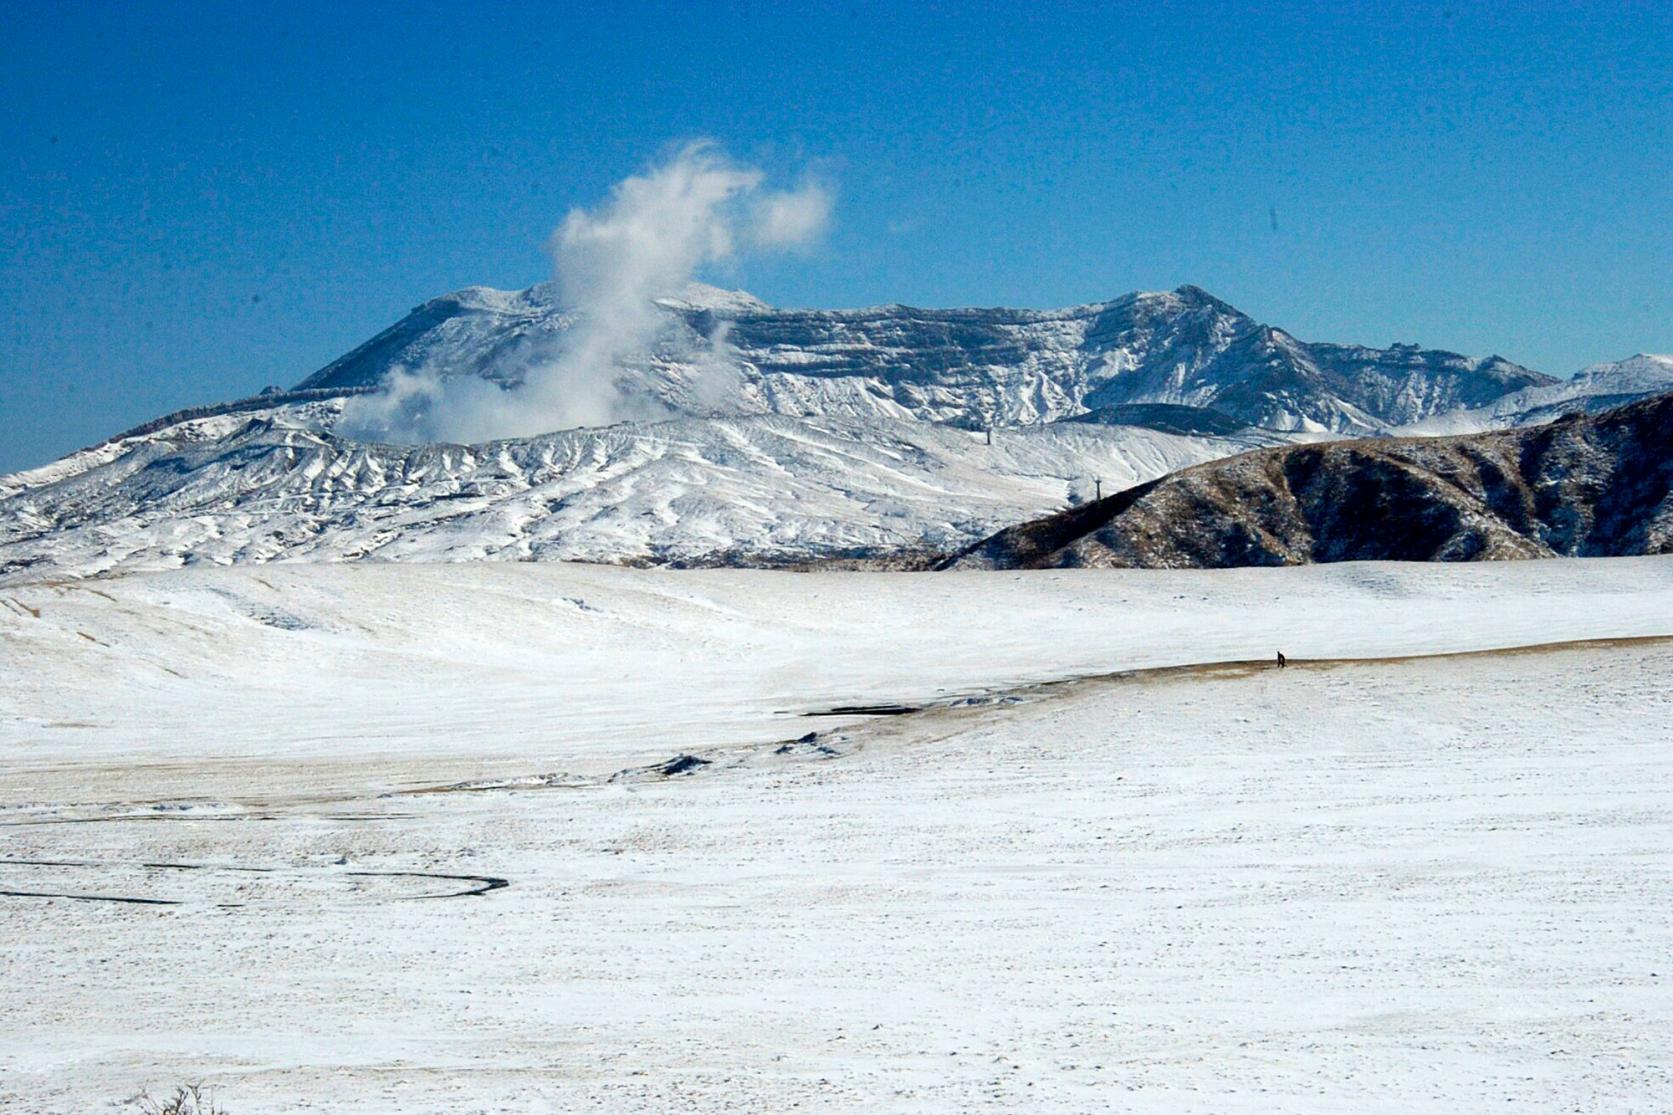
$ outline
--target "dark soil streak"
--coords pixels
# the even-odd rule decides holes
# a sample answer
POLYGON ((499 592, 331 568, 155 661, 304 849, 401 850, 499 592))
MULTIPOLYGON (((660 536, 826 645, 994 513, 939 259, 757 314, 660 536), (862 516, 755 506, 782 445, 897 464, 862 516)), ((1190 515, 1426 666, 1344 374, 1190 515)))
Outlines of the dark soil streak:
POLYGON ((353 871, 344 874, 359 877, 392 877, 430 879, 480 883, 478 887, 444 894, 408 896, 397 901, 421 900, 482 895, 495 890, 509 887, 509 880, 501 877, 414 872, 353 871))
POLYGON ((44 818, 18 821, 0 822, 0 827, 16 827, 40 825, 133 822, 190 821, 196 822, 213 821, 268 821, 279 820, 277 816, 269 814, 253 815, 248 814, 234 815, 197 816, 178 814, 145 813, 103 817, 82 817, 44 818))
POLYGON ((161 906, 176 906, 183 905, 182 901, 134 897, 90 895, 52 892, 43 892, 0 890, 0 896, 17 897, 55 898, 82 901, 89 901, 161 906))
POLYGON ((22 865, 31 866, 74 867, 93 867, 101 865, 88 861, 64 861, 21 859, 0 860, 0 866, 22 865))
MULTIPOLYGON (((474 896, 509 887, 509 879, 493 876, 403 871, 366 871, 342 872, 347 876, 361 878, 395 878, 437 880, 478 884, 467 889, 439 894, 410 895, 391 900, 402 901, 474 896)), ((62 898, 89 901, 106 901, 150 905, 184 905, 185 901, 118 896, 87 895, 51 892, 0 890, 0 896, 62 898)), ((277 873, 281 868, 209 864, 151 862, 134 865, 145 869, 161 870, 261 873, 277 873)), ((127 865, 88 861, 0 860, 0 866, 23 866, 109 868, 127 865)), ((243 903, 217 903, 221 908, 236 908, 243 903)), ((307 868, 294 868, 298 872, 305 872, 307 868)))
POLYGON ((907 715, 923 711, 923 707, 900 704, 879 704, 873 705, 836 706, 826 710, 817 710, 804 713, 806 717, 842 716, 896 716, 907 715))

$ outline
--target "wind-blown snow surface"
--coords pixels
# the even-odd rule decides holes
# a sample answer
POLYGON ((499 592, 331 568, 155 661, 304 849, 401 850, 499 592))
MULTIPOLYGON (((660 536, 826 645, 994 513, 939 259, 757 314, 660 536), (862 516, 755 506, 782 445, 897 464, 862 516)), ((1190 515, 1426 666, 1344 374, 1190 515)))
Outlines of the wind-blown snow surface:
POLYGON ((1096 477, 1112 491, 1199 462, 1286 440, 1254 430, 1222 436, 1183 436, 1144 428, 1075 423, 994 431, 990 445, 981 433, 911 421, 758 417, 627 424, 475 446, 395 446, 356 441, 319 430, 332 419, 326 403, 295 416, 281 409, 201 418, 90 450, 44 468, 0 480, 0 583, 180 566, 298 560, 560 560, 715 564, 732 561, 766 564, 961 547, 1000 528, 1094 494, 1096 477))
POLYGON ((881 1110, 1262 1111, 1656 1110, 1673 1088, 1666 1052, 1673 1039, 1673 759, 1666 641, 1401 661, 1386 656, 1673 633, 1673 560, 1656 558, 1453 566, 1354 565, 1190 573, 1071 571, 1020 574, 820 575, 519 565, 356 565, 193 570, 0 591, 0 891, 0 963, 0 1107, 25 1113, 99 1109, 147 1084, 206 1078, 233 1111, 881 1110), (1280 646, 1294 660, 1366 656, 1371 661, 1141 674, 996 695, 1005 686, 1140 667, 1265 657, 1280 646), (805 718, 797 713, 882 700, 937 706, 900 718, 805 718), (607 775, 683 752, 710 760, 684 776, 607 775), (46 898, 41 893, 147 898, 175 907, 46 898))

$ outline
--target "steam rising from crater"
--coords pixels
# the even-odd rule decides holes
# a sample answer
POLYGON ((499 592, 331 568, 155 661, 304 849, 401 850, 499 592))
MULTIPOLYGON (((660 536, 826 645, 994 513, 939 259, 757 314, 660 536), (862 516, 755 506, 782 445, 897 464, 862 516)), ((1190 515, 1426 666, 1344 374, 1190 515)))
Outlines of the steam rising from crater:
MULTIPOLYGON (((396 369, 386 379, 379 392, 351 400, 339 428, 348 433, 385 440, 473 442, 530 435, 578 426, 667 416, 662 401, 622 380, 622 362, 650 350, 665 322, 655 300, 681 294, 703 266, 749 253, 782 250, 812 243, 824 230, 833 205, 829 190, 814 181, 785 191, 763 189, 763 171, 731 161, 713 142, 698 141, 681 148, 669 160, 617 184, 606 201, 593 210, 573 209, 548 240, 562 303, 576 318, 552 355, 531 364, 519 385, 506 389, 472 374, 448 375, 440 368, 396 369)), ((698 351, 685 355, 699 370, 692 392, 701 405, 716 405, 736 389, 723 329, 698 351)))

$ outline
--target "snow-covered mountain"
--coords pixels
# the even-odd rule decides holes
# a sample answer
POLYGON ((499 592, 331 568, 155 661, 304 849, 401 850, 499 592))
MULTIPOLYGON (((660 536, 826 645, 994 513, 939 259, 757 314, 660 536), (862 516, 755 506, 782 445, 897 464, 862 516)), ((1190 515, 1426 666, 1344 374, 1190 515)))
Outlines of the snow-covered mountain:
POLYGON ((1283 439, 1249 429, 1233 436, 1183 436, 1137 427, 1066 423, 995 431, 993 438, 948 426, 889 418, 697 418, 566 432, 473 447, 388 445, 353 441, 327 432, 329 404, 312 403, 312 415, 283 407, 193 419, 8 478, 0 488, 0 582, 182 566, 290 560, 558 560, 690 564, 784 564, 841 557, 877 557, 951 549, 1071 499, 1128 486, 1185 466, 1283 439))
MULTIPOLYGON (((743 413, 905 418, 979 427, 1052 421, 1102 407, 1129 404, 1181 404, 1214 409, 1245 424, 1275 429, 1364 434, 1491 401, 1511 391, 1557 382, 1498 357, 1477 358, 1401 345, 1386 349, 1307 343, 1260 323, 1194 285, 1057 310, 923 309, 894 305, 855 310, 776 309, 744 293, 697 286, 680 299, 663 300, 667 325, 654 349, 622 372, 637 388, 684 414, 705 409, 692 390, 717 342, 743 374, 742 388, 728 406, 743 413)), ((393 368, 424 368, 442 376, 473 376, 512 386, 556 349, 575 318, 558 305, 554 286, 544 283, 520 292, 471 288, 429 301, 376 337, 301 382, 303 392, 356 392, 376 387, 393 368)))
POLYGON ((1531 386, 1505 395, 1485 405, 1436 415, 1397 432, 1419 436, 1469 433, 1543 423, 1573 413, 1598 413, 1641 398, 1673 391, 1673 356, 1641 353, 1620 361, 1596 364, 1583 369, 1570 380, 1531 386))
POLYGON ((556 354, 576 321, 546 284, 515 293, 475 287, 436 299, 292 388, 169 415, 48 466, 0 479, 0 581, 191 565, 301 559, 556 560, 692 564, 789 564, 838 558, 886 559, 958 549, 1008 525, 1200 463, 1259 447, 1367 434, 1459 414, 1520 414, 1570 398, 1666 387, 1666 358, 1638 358, 1562 383, 1495 357, 1480 359, 1406 346, 1381 349, 1302 342, 1191 286, 1058 310, 880 308, 830 311, 776 309, 746 294, 698 286, 662 303, 658 337, 619 366, 625 391, 658 398, 674 418, 475 445, 388 445, 345 436, 344 411, 398 368, 514 386, 556 354), (718 408, 699 382, 718 357, 737 370, 736 390, 718 408))

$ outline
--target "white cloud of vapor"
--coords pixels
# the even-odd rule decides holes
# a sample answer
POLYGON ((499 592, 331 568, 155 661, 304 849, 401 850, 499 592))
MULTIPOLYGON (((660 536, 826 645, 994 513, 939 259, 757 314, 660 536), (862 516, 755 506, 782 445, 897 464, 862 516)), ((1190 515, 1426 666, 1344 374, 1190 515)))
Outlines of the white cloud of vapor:
POLYGON ((754 234, 756 243, 768 247, 795 247, 809 243, 819 236, 829 222, 835 200, 830 191, 819 183, 809 181, 794 191, 772 192, 761 197, 755 211, 754 234))
MULTIPOLYGON (((562 302, 576 317, 554 356, 528 367, 521 384, 505 390, 474 375, 447 375, 441 368, 395 369, 377 394, 352 399, 341 426, 345 431, 389 440, 472 442, 666 415, 666 409, 656 398, 621 383, 622 360, 647 351, 664 325, 654 300, 680 294, 704 265, 729 259, 743 251, 782 250, 812 243, 827 226, 833 205, 829 190, 814 181, 788 191, 762 190, 763 172, 731 161, 713 142, 698 141, 681 148, 665 162, 619 182, 603 205, 570 211, 548 241, 562 302)), ((698 386, 701 402, 718 406, 739 382, 723 332, 691 358, 699 367, 698 386)))

